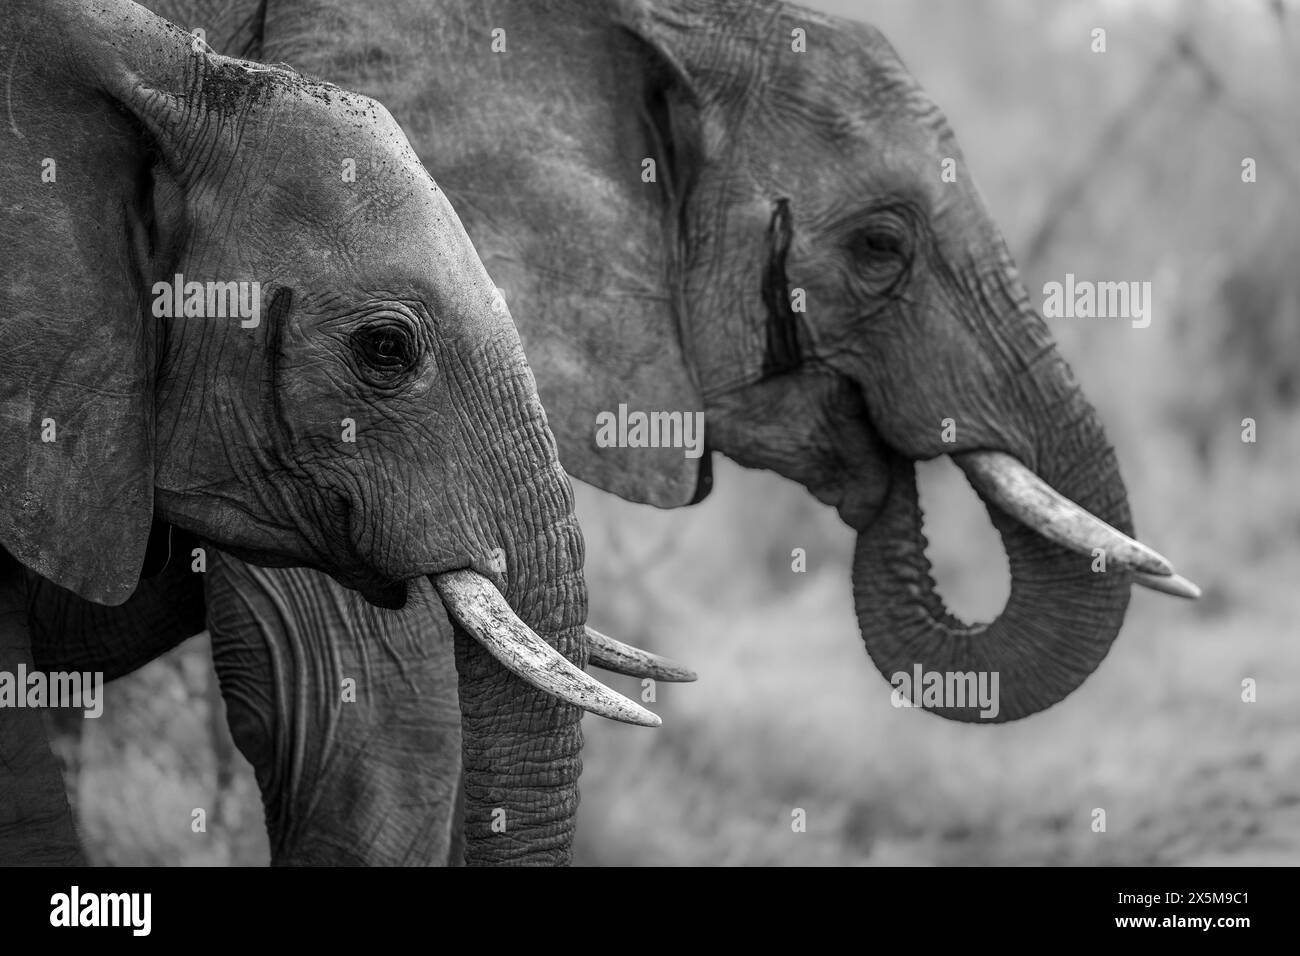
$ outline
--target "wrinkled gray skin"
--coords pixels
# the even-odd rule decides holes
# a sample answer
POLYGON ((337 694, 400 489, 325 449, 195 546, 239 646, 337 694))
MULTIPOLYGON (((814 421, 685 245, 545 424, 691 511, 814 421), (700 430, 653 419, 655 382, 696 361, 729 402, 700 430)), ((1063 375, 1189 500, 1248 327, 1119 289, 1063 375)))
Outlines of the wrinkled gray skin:
MULTIPOLYGON (((46 670, 103 670, 109 681, 132 670, 207 626, 233 740, 255 769, 261 791, 273 865, 461 865, 464 856, 461 744, 452 625, 426 588, 414 589, 402 611, 375 608, 318 572, 303 568, 259 568, 208 546, 206 572, 193 573, 188 554, 199 542, 174 529, 152 540, 144 578, 131 600, 116 608, 90 603, 26 571, 36 665, 46 670), (345 701, 344 680, 352 680, 355 690, 345 701), (155 544, 161 569, 149 566, 155 544)), ((79 733, 80 723, 71 720, 67 733, 79 733)))
POLYGON ((234 740, 256 769, 263 794, 273 862, 282 865, 458 865, 463 855, 462 826, 455 813, 461 793, 461 739, 451 627, 422 628, 421 624, 443 609, 427 586, 412 594, 405 610, 372 608, 354 593, 335 586, 322 589, 318 572, 262 568, 219 554, 205 577, 211 642, 234 740), (354 681, 355 692, 345 701, 344 680, 354 681))
MULTIPOLYGON (((103 641, 74 626, 98 619, 71 600, 44 617, 52 586, 104 606, 126 603, 123 614, 173 634, 193 611, 150 607, 150 595, 194 592, 173 577, 138 589, 152 523, 169 524, 256 565, 312 567, 386 607, 431 600, 426 577, 469 567, 494 583, 527 625, 581 666, 585 657, 581 535, 572 514, 572 496, 511 319, 446 198, 423 169, 390 114, 372 100, 288 72, 211 55, 182 31, 125 0, 15 0, 4 7, 0 60, 6 66, 6 126, 0 130, 0 179, 7 184, 0 227, 0 336, 6 342, 0 430, 0 670, 34 663, 33 637, 50 633, 83 662, 98 655, 119 672, 144 656, 112 611, 103 641), (179 273, 191 281, 257 281, 263 290, 261 322, 249 329, 232 319, 153 317, 152 285, 179 273), (57 161, 57 182, 41 181, 46 157, 57 161), (46 417, 57 423, 57 441, 40 441, 46 417), (355 420, 356 442, 342 441, 342 419, 355 420), (355 161, 355 183, 341 175, 345 159, 355 161), (505 553, 505 571, 493 570, 495 549, 505 553)), ((389 628, 383 641, 340 637, 320 600, 298 600, 284 579, 275 605, 251 569, 223 570, 218 554, 212 614, 216 630, 285 626, 280 659, 217 651, 236 733, 280 708, 312 711, 282 739, 285 765, 312 775, 323 757, 339 765, 329 780, 343 798, 365 803, 371 787, 407 794, 432 778, 402 775, 402 751, 448 740, 448 647, 424 631, 389 628), (339 674, 358 677, 356 709, 264 692, 288 671, 339 694, 339 674), (341 744, 326 753, 307 753, 302 740, 332 720, 341 744)), ((580 766, 579 711, 521 683, 457 629, 454 650, 466 788, 466 862, 555 864, 568 861, 580 766), (490 839, 490 815, 504 808, 509 838, 490 839)), ((34 710, 0 709, 0 862, 72 862, 80 858, 58 774, 34 710)), ((453 836, 443 823, 412 834, 450 856, 453 836)), ((339 858, 325 832, 300 847, 303 860, 339 858)), ((377 824, 342 838, 393 842, 377 824)), ((307 803, 297 820, 310 829, 318 817, 307 803)), ((270 776, 268 786, 293 790, 298 781, 270 776)), ((348 603, 361 622, 383 616, 348 603)), ((161 573, 184 576, 183 559, 161 573)), ((430 801, 451 801, 446 785, 430 801)))
MULTIPOLYGON (((879 670, 999 670, 1002 720, 1018 719, 1062 700, 1098 666, 1122 624, 1131 582, 1126 571, 1091 574, 1089 564, 989 508, 1009 555, 1013 580, 1009 604, 996 622, 970 627, 947 614, 929 576, 912 462, 972 450, 1007 451, 1090 512, 1131 533, 1125 489, 1102 427, 1027 297, 998 229, 985 210, 948 126, 877 30, 779 3, 720 0, 430 2, 426 0, 252 0, 224 4, 168 3, 169 15, 249 53, 362 89, 388 104, 453 200, 484 260, 512 303, 568 472, 631 500, 672 508, 707 492, 708 474, 674 450, 596 448, 594 415, 625 403, 632 409, 705 410, 709 446, 748 466, 769 468, 800 482, 860 533, 852 571, 861 632, 879 670), (940 182, 941 159, 957 160, 958 182, 940 182), (645 156, 658 160, 657 183, 640 179, 645 156), (806 292, 807 313, 790 312, 788 293, 806 292), (791 51, 793 29, 806 31, 807 53, 791 51), (940 437, 947 418, 958 425, 954 444, 940 437), (504 30, 506 52, 491 51, 495 29, 504 30)), ((942 714, 969 721, 971 710, 942 714)))

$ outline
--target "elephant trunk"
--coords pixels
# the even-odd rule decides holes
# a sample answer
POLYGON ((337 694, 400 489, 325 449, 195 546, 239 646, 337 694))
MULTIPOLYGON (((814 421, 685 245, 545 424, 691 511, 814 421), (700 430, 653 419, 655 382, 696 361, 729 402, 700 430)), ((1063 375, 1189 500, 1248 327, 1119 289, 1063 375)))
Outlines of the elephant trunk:
POLYGON ((469 570, 440 575, 433 579, 455 629, 455 650, 462 724, 462 754, 464 771, 466 864, 563 865, 569 862, 578 800, 577 783, 581 770, 581 707, 555 696, 556 687, 546 685, 548 676, 561 668, 577 674, 586 663, 584 632, 588 596, 582 574, 584 544, 572 510, 571 492, 557 464, 549 487, 539 493, 550 500, 519 511, 524 524, 532 524, 534 516, 562 515, 547 527, 516 529, 515 542, 535 540, 535 557, 510 563, 503 594, 492 583, 469 570), (532 674, 502 651, 504 645, 543 658, 532 674))
POLYGON ((478 537, 485 550, 498 550, 488 570, 455 569, 430 576, 455 629, 455 653, 461 714, 466 864, 564 865, 570 861, 581 766, 581 719, 583 708, 607 717, 654 726, 660 719, 585 674, 587 594, 583 577, 584 545, 576 517, 571 485, 558 460, 556 448, 516 337, 496 343, 506 350, 496 364, 509 371, 490 394, 475 395, 469 400, 507 406, 505 420, 521 423, 508 432, 478 435, 473 461, 483 484, 504 490, 502 500, 478 522, 478 537))
MULTIPOLYGON (((464 834, 467 865, 567 865, 570 861, 578 797, 577 784, 581 769, 581 709, 529 684, 504 668, 463 625, 455 624, 455 650, 462 724, 465 807, 464 834)), ((538 601, 540 618, 529 615, 543 639, 566 658, 580 665, 584 662, 582 618, 573 608, 586 605, 581 576, 571 575, 564 582, 552 582, 551 595, 538 601)))
MULTIPOLYGON (((858 537, 853 568, 855 602, 862 634, 873 661, 890 683, 913 690, 909 702, 961 721, 1011 721, 1048 708, 1072 692, 1102 661, 1123 622, 1133 577, 1121 559, 1105 562, 1107 547, 1086 555, 1077 539, 1070 550, 1048 538, 1010 514, 1005 501, 996 503, 985 469, 991 455, 971 452, 956 459, 983 499, 1007 551, 1012 581, 1010 597, 1002 613, 990 624, 967 625, 947 612, 931 578, 912 462, 901 456, 892 456, 889 491, 878 515, 858 537), (972 700, 956 692, 978 687, 993 690, 992 699, 972 700), (936 690, 928 699, 916 680, 936 690)), ((1074 385, 1051 405, 1066 425, 1042 442, 1037 456, 1044 482, 1126 536, 1132 532, 1126 494, 1113 453, 1093 409, 1074 385)))

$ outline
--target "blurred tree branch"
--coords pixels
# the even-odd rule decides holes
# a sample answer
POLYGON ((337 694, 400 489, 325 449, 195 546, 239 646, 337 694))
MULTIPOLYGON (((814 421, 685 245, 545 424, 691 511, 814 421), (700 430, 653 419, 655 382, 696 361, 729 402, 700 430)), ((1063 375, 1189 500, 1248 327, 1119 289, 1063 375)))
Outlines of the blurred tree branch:
MULTIPOLYGON (((1069 214, 1086 199, 1096 172, 1108 157, 1120 148, 1163 92, 1180 67, 1188 69, 1200 78, 1204 105, 1215 104, 1253 134, 1258 148, 1254 152, 1272 159, 1293 192, 1300 196, 1300 178, 1289 152, 1252 111, 1234 103, 1226 94, 1228 87, 1221 74, 1204 55, 1192 35, 1192 28, 1189 24, 1175 33, 1165 54, 1159 58, 1130 100, 1108 120, 1082 162, 1050 195, 1039 225, 1032 235, 1022 260, 1024 271, 1031 271, 1039 265, 1069 214)), ((1275 7, 1274 14, 1281 23, 1285 12, 1275 7)))
POLYGON ((1039 225, 1032 236, 1022 260, 1024 272, 1031 271, 1038 265, 1054 240, 1066 216, 1082 202, 1089 190, 1094 173, 1123 143, 1156 100, 1179 63, 1186 60, 1205 65, 1206 96, 1211 100, 1223 89, 1217 76, 1195 49, 1190 36, 1190 28, 1185 27, 1172 38, 1169 49, 1156 62, 1131 99, 1107 121, 1082 163, 1052 192, 1039 225))

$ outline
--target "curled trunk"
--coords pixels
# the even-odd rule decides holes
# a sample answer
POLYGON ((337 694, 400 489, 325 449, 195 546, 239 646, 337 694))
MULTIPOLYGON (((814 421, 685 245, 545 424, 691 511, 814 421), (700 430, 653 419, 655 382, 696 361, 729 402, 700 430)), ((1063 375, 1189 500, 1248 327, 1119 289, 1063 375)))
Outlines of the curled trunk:
MULTIPOLYGON (((889 491, 877 519, 858 538, 853 569, 855 601, 862 633, 872 660, 887 679, 900 672, 912 675, 919 665, 921 672, 998 674, 999 701, 996 716, 981 716, 980 706, 930 708, 947 718, 965 721, 1011 721, 1050 707, 1072 692, 1101 662, 1119 631, 1128 604, 1132 574, 1112 562, 1105 572, 1093 571, 1093 558, 1064 549, 985 502, 1008 555, 1012 582, 1010 596, 1002 613, 992 623, 968 625, 947 612, 931 578, 912 462, 900 457, 892 459, 889 491)), ((1132 534, 1127 498, 1114 455, 1092 410, 1076 389, 1061 420, 1074 423, 1043 449, 1036 467, 1037 473, 1057 490, 1125 534, 1132 534)))

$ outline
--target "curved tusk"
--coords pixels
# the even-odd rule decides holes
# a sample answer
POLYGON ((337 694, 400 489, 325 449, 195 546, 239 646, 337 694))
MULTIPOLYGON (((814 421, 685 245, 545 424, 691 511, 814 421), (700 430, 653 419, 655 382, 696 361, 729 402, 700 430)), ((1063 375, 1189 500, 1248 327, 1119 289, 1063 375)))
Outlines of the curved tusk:
POLYGON ((1119 531, 1062 495, 1015 458, 1002 452, 971 452, 953 456, 977 491, 1004 511, 1048 539, 1072 551, 1091 556, 1095 549, 1102 549, 1109 560, 1132 570, 1167 578, 1175 574, 1170 562, 1152 549, 1119 531))
POLYGON ((1176 573, 1168 576, 1153 575, 1142 572, 1135 572, 1134 583, 1143 587, 1175 596, 1193 600, 1199 598, 1202 593, 1200 588, 1196 584, 1176 573))
POLYGON ((531 685, 575 706, 607 718, 637 725, 656 727, 662 723, 658 716, 605 686, 578 668, 534 633, 513 611, 498 590, 484 577, 472 571, 461 570, 431 576, 432 581, 448 611, 462 627, 504 666, 531 685))
POLYGON ((588 641, 589 663, 615 673, 633 677, 648 678, 670 682, 694 682, 698 676, 688 668, 674 661, 621 642, 587 626, 585 630, 588 641))

